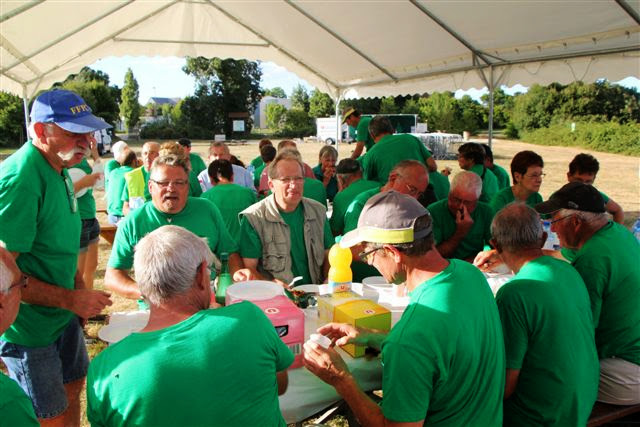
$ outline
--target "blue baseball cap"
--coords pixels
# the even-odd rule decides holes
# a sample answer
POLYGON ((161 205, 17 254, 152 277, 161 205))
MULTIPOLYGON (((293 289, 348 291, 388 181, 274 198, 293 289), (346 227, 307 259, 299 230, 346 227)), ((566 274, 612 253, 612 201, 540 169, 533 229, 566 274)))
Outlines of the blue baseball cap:
POLYGON ((113 127, 100 118, 93 115, 91 109, 81 97, 75 93, 67 90, 53 90, 41 94, 33 103, 30 116, 32 122, 49 123, 54 123, 63 129, 75 133, 87 133, 113 127))

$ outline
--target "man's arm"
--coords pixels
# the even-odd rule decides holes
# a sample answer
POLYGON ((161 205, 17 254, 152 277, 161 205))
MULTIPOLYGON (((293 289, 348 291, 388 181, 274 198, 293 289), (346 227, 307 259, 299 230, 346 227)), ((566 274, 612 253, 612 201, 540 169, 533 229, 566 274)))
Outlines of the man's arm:
POLYGON ((431 157, 430 157, 426 159, 426 163, 428 170, 428 171, 433 172, 437 171, 437 164, 432 155, 431 157))
POLYGON ((288 374, 286 369, 284 370, 276 373, 277 378, 278 390, 278 395, 283 395, 286 391, 288 387, 288 374))
POLYGON ((228 262, 229 270, 232 276, 233 276, 235 272, 243 268, 244 266, 243 261, 239 254, 236 252, 232 252, 234 253, 229 254, 228 262))
MULTIPOLYGON (((43 281, 31 275, 28 275, 28 286, 22 290, 22 301, 31 304, 52 307, 62 308, 70 311, 85 319, 92 317, 100 313, 104 307, 112 304, 108 293, 102 291, 79 288, 75 289, 68 289, 53 285, 43 281)), ((19 253, 12 252, 14 259, 18 257, 19 253)), ((84 282, 80 279, 79 286, 83 286, 84 282)), ((76 272, 76 284, 78 284, 77 276, 76 272)))
POLYGON ((611 199, 605 204, 605 208, 608 213, 612 215, 614 221, 620 224, 624 224, 624 212, 621 206, 611 199))
POLYGON ((506 368, 506 378, 505 387, 504 400, 508 399, 512 395, 516 388, 518 380, 520 369, 510 369, 506 368))
POLYGON ((136 282, 129 276, 127 271, 111 267, 107 267, 104 279, 104 284, 106 288, 124 297, 132 299, 140 299, 142 296, 136 282))
POLYGON ((360 155, 361 157, 365 144, 365 142, 363 141, 357 141, 356 143, 356 147, 352 154, 351 155, 351 159, 357 159, 360 155))
POLYGON ((259 280, 265 278, 258 272, 257 268, 259 259, 255 258, 241 258, 245 268, 242 268, 233 273, 232 277, 235 282, 241 281, 254 280, 259 280))

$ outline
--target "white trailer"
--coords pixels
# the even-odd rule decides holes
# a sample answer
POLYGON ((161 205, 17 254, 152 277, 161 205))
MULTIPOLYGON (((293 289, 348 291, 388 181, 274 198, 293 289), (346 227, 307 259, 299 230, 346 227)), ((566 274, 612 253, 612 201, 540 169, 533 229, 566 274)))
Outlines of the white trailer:
MULTIPOLYGON (((336 117, 328 117, 324 118, 316 118, 316 126, 317 130, 316 135, 317 139, 327 144, 334 145, 336 142, 336 128, 340 119, 337 120, 336 117)), ((348 142, 348 127, 345 123, 341 125, 340 140, 337 142, 348 142)))

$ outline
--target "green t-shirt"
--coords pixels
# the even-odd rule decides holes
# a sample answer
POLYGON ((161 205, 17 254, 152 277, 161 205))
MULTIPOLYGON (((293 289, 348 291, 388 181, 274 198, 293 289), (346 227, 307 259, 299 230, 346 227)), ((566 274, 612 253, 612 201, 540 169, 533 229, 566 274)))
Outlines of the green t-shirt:
POLYGON ((194 153, 190 153, 189 156, 191 167, 191 171, 195 174, 196 178, 198 174, 206 169, 207 169, 207 167, 203 160, 198 154, 194 153))
MULTIPOLYGON (((494 215, 492 208, 486 203, 478 202, 476 208, 471 214, 474 223, 465 237, 459 244, 454 253, 453 258, 464 260, 473 257, 485 247, 491 238, 490 226, 494 215)), ((428 208, 433 220, 433 229, 436 246, 447 240, 454 234, 456 228, 455 218, 448 208, 448 200, 444 199, 429 205, 428 208)))
POLYGON ((435 195, 438 201, 447 198, 450 190, 450 183, 448 177, 436 171, 430 171, 429 174, 429 183, 433 186, 435 195))
POLYGON ((416 160, 422 163, 426 166, 426 160, 432 155, 420 140, 409 134, 393 134, 382 137, 372 148, 368 150, 362 161, 363 173, 365 179, 378 181, 383 185, 387 182, 389 174, 394 167, 400 162, 404 160, 416 160))
MULTIPOLYGON (((93 196, 93 190, 90 186, 85 193, 81 197, 77 198, 78 208, 80 215, 81 220, 89 219, 94 219, 96 216, 96 205, 95 200, 93 196)), ((92 174, 93 172, 91 165, 90 165, 85 157, 81 162, 73 167, 81 170, 88 175, 92 174)))
POLYGON ((191 170, 189 174, 189 196, 194 197, 200 197, 202 193, 202 188, 198 179, 197 172, 196 174, 194 170, 191 170))
POLYGON ((357 223, 364 206, 369 199, 380 192, 380 187, 374 187, 370 189, 359 193, 347 207, 344 217, 344 234, 357 228, 357 223))
POLYGON ((183 321, 158 331, 135 333, 107 348, 91 362, 87 380, 87 416, 92 426, 205 426, 209 425, 232 426, 286 426, 279 407, 276 373, 285 370, 293 361, 294 355, 278 336, 272 324, 257 306, 247 301, 225 307, 200 311, 183 321))
POLYGON ((35 415, 31 400, 14 380, 6 376, 0 372, 0 414, 2 414, 2 424, 6 426, 27 427, 33 426, 36 427, 40 425, 35 415))
POLYGON ((592 314, 595 328, 595 336, 599 359, 618 357, 640 366, 640 245, 632 233, 621 225, 611 221, 607 225, 598 231, 578 250, 572 263, 584 280, 590 297, 592 314))
POLYGON ((361 141, 365 143, 365 146, 367 153, 375 143, 368 130, 369 124, 372 118, 370 117, 361 117, 356 129, 356 142, 361 141))
POLYGON ((398 323, 394 326, 382 345, 383 385, 384 397, 380 406, 386 418, 396 422, 414 422, 423 420, 426 426, 502 426, 502 403, 506 373, 502 333, 497 308, 490 288, 481 272, 466 262, 451 260, 450 265, 436 276, 418 286, 410 295, 410 302, 398 323))
MULTIPOLYGON (((144 195, 145 201, 150 201, 151 197, 148 186, 148 183, 150 175, 144 167, 140 167, 133 170, 137 170, 139 169, 142 173, 144 180, 144 195)), ((122 194, 121 198, 123 202, 129 202, 129 198, 128 187, 129 186, 125 185, 123 191, 122 189, 122 194)))
MULTIPOLYGON (((74 290, 80 238, 81 224, 71 180, 66 169, 59 173, 54 170, 29 140, 22 147, 0 164, 0 240, 5 242, 7 250, 20 253, 16 261, 21 271, 52 285, 74 290)), ((22 302, 16 320, 0 339, 24 346, 39 347, 49 345, 58 338, 74 315, 71 311, 55 307, 46 307, 22 302)))
POLYGON ((586 424, 597 395, 599 380, 599 363, 595 346, 589 298, 582 278, 570 264, 547 256, 543 256, 526 263, 516 275, 498 291, 496 298, 502 324, 505 344, 507 369, 520 370, 516 390, 504 403, 504 425, 523 426, 582 426, 586 424))
MULTIPOLYGON (((499 212, 502 208, 511 203, 515 202, 515 197, 513 193, 512 187, 509 186, 498 191, 491 200, 490 205, 495 213, 499 212)), ((525 204, 533 208, 538 204, 543 202, 542 196, 537 192, 533 193, 526 199, 525 204)))
POLYGON ((506 188, 511 186, 510 181, 510 176, 506 170, 500 166, 494 163, 492 168, 490 168, 496 177, 498 182, 498 188, 501 189, 506 188))
POLYGON ((380 189, 380 184, 376 181, 371 181, 363 179, 359 179, 353 182, 346 188, 336 194, 333 201, 333 206, 332 215, 330 221, 332 232, 336 235, 342 234, 343 232, 345 221, 345 214, 349 206, 356 196, 365 191, 373 189, 380 189))
POLYGON ((327 194, 325 188, 321 182, 313 178, 305 177, 304 180, 303 197, 309 198, 318 202, 322 204, 327 209, 327 194))
MULTIPOLYGON (((303 205, 301 202, 294 211, 290 213, 279 211, 282 218, 289 227, 290 233, 290 242, 291 248, 290 253, 292 260, 292 270, 293 276, 302 276, 303 280, 296 282, 296 285, 308 284, 312 283, 309 270, 307 253, 304 241, 304 210, 303 205)), ((263 254, 262 243, 260 237, 245 216, 240 217, 240 253, 243 258, 250 258, 257 259, 262 258, 263 254)), ((324 245, 325 249, 329 249, 334 243, 334 239, 329 226, 328 221, 324 221, 323 231, 324 237, 324 245)))
POLYGON ((609 202, 610 198, 604 193, 600 191, 599 192, 602 197, 605 204, 605 205, 609 202))
MULTIPOLYGON (((325 189, 326 191, 326 195, 329 200, 333 201, 334 198, 338 191, 338 185, 336 176, 334 175, 329 181, 325 189)), ((320 164, 312 169, 317 180, 322 184, 324 177, 322 170, 322 166, 320 164)), ((326 202, 325 205, 326 207, 326 202)))
POLYGON ((116 159, 111 159, 110 161, 106 163, 104 171, 105 187, 105 191, 107 191, 110 178, 110 173, 114 170, 120 167, 121 167, 120 163, 115 160, 116 159))
POLYGON ((135 245, 148 233, 164 225, 174 225, 183 227, 200 237, 206 237, 209 247, 218 257, 225 252, 231 254, 239 251, 237 245, 228 232, 218 208, 210 201, 199 198, 189 198, 183 210, 175 214, 167 214, 156 209, 152 202, 148 202, 125 217, 123 221, 119 223, 110 257, 107 266, 118 269, 127 270, 133 266, 133 257, 135 245))
POLYGON ((262 165, 256 167, 253 173, 253 177, 254 183, 255 188, 258 189, 260 184, 260 179, 263 171, 266 166, 266 164, 262 163, 262 165))
POLYGON ((482 202, 489 203, 498 191, 498 181, 495 175, 487 168, 482 165, 475 165, 469 170, 475 173, 482 178, 482 191, 479 200, 482 202))
POLYGON ((202 198, 209 200, 215 204, 219 210, 229 233, 236 242, 239 242, 240 234, 240 224, 238 216, 239 213, 257 201, 255 193, 248 188, 232 183, 227 184, 218 184, 202 194, 202 198))
POLYGON ((111 176, 109 188, 107 194, 107 212, 112 215, 123 216, 123 212, 122 209, 124 201, 128 201, 128 187, 124 175, 134 169, 130 166, 123 166, 112 171, 110 175, 111 176))

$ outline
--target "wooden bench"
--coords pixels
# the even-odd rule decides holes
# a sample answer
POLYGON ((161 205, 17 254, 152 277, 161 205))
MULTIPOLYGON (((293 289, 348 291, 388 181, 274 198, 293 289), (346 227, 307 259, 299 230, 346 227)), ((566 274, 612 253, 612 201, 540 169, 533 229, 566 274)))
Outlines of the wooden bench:
POLYGON ((110 245, 113 245, 117 228, 115 225, 109 224, 100 224, 100 236, 106 240, 110 245))
POLYGON ((588 427, 594 427, 603 425, 635 413, 640 413, 640 404, 636 405, 623 406, 619 405, 614 405, 600 402, 596 402, 593 408, 587 424, 588 427))

